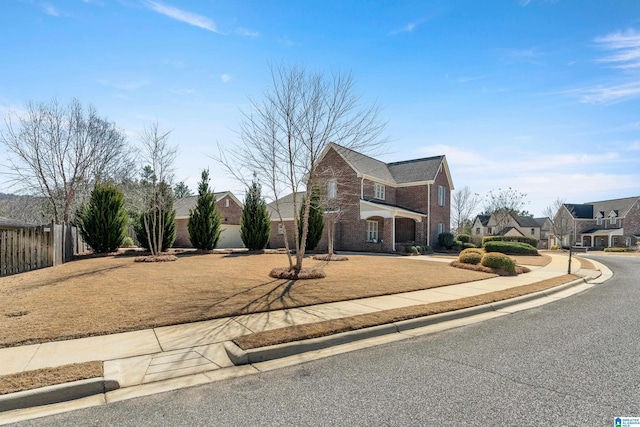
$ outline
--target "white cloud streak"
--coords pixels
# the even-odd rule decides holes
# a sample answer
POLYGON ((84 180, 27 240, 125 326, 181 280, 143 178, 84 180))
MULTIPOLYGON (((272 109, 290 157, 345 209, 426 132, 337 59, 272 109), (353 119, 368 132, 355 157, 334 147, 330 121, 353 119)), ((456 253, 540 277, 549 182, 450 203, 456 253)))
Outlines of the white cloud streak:
POLYGON ((158 13, 178 21, 216 33, 220 33, 215 24, 212 20, 204 16, 183 10, 152 0, 146 0, 144 3, 146 7, 158 13))
POLYGON ((635 68, 640 68, 640 34, 631 29, 624 32, 617 32, 601 37, 596 38, 595 42, 599 44, 606 50, 612 53, 597 61, 612 64, 614 68, 626 69, 635 68))
POLYGON ((221 80, 224 84, 225 83, 229 82, 232 78, 232 76, 228 74, 222 74, 221 76, 221 80))

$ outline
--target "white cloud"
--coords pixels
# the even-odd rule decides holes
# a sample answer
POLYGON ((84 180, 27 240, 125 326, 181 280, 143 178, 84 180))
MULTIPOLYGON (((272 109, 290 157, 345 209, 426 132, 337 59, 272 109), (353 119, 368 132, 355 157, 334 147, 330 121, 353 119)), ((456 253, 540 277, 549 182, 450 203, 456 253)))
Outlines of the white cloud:
POLYGON ((208 30, 213 32, 220 33, 215 24, 212 20, 204 16, 179 9, 175 7, 163 4, 159 2, 151 0, 145 0, 144 4, 150 9, 156 12, 171 18, 188 24, 194 26, 208 30))
POLYGON ((222 74, 220 77, 222 82, 225 83, 229 82, 232 78, 232 76, 228 74, 222 74))
POLYGON ((612 63, 615 68, 625 69, 634 68, 640 68, 640 34, 631 29, 625 32, 617 32, 601 37, 596 37, 595 42, 600 44, 605 49, 611 52, 611 54, 602 58, 598 59, 599 62, 612 63))
POLYGON ((635 98, 640 96, 640 81, 635 81, 633 82, 607 86, 605 85, 588 88, 577 89, 566 91, 564 93, 573 94, 577 94, 583 103, 600 104, 613 104, 635 98))
POLYGON ((40 5, 43 11, 43 12, 51 16, 58 17, 62 14, 51 4, 49 3, 44 3, 40 5))
POLYGON ((259 37, 260 33, 256 31, 251 30, 241 27, 236 28, 236 33, 242 36, 251 37, 259 37))

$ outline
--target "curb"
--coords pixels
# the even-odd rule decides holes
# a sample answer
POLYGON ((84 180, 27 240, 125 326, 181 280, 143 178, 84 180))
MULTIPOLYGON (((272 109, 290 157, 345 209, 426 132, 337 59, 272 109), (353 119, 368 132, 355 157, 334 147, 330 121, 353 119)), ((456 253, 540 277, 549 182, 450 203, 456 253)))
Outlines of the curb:
POLYGON ((577 279, 567 283, 545 290, 501 301, 433 315, 427 316, 351 331, 344 332, 332 335, 253 349, 243 350, 232 341, 226 341, 224 345, 227 355, 235 366, 262 362, 291 356, 302 353, 321 350, 339 345, 395 333, 399 333, 439 323, 468 317, 489 312, 498 311, 507 307, 531 301, 540 298, 548 297, 575 286, 586 283, 590 280, 600 276, 577 279))
POLYGON ((103 377, 93 378, 66 383, 13 393, 4 395, 0 395, 0 412, 15 410, 45 405, 78 399, 115 390, 119 388, 119 384, 115 381, 111 380, 107 380, 103 377))

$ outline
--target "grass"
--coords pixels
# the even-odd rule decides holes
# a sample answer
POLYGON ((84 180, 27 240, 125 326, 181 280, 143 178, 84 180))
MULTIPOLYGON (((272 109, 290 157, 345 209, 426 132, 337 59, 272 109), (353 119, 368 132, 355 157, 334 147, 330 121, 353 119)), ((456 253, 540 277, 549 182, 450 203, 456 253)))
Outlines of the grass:
POLYGON ((445 263, 394 257, 355 255, 345 262, 330 262, 305 259, 305 266, 321 268, 327 272, 327 278, 295 281, 268 277, 271 268, 287 266, 286 256, 281 254, 224 254, 190 255, 182 254, 176 262, 156 263, 137 263, 130 256, 111 256, 79 260, 58 266, 0 278, 0 348, 52 341, 115 333, 279 309, 425 289, 488 278, 491 274, 453 268, 445 263))
POLYGON ((66 365, 53 368, 46 368, 2 376, 0 376, 0 395, 38 388, 48 386, 86 379, 94 378, 103 376, 103 363, 100 361, 89 362, 66 365))
POLYGON ((335 334, 385 324, 462 309, 504 300, 548 289, 571 281, 581 277, 573 275, 565 275, 531 284, 459 299, 387 310, 344 318, 329 320, 316 323, 299 325, 260 332, 237 337, 233 341, 241 348, 245 350, 335 334))

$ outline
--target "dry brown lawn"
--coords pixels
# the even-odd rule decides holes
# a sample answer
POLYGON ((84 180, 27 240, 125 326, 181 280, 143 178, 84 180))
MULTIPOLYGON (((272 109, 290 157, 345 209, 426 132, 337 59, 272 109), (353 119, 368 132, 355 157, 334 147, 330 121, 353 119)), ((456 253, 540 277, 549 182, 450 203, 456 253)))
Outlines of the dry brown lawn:
POLYGON ((46 368, 2 376, 0 376, 0 395, 38 388, 48 386, 86 379, 101 377, 103 376, 103 363, 99 361, 88 362, 61 366, 53 368, 46 368))
POLYGON ((237 337, 233 340, 239 347, 246 350, 289 342, 320 337, 385 324, 457 310, 504 300, 548 289, 580 278, 580 276, 572 275, 564 275, 550 279, 500 291, 452 300, 381 311, 349 317, 264 331, 237 337))
POLYGON ((80 260, 55 267, 0 278, 0 348, 35 343, 114 333, 270 310, 425 289, 488 278, 491 274, 453 268, 446 263, 404 259, 398 257, 355 255, 345 262, 326 262, 307 259, 305 265, 325 269, 327 277, 322 279, 294 281, 269 278, 271 268, 287 265, 286 255, 277 254, 208 254, 204 255, 181 255, 178 261, 162 263, 135 263, 133 257, 113 256, 80 260))

